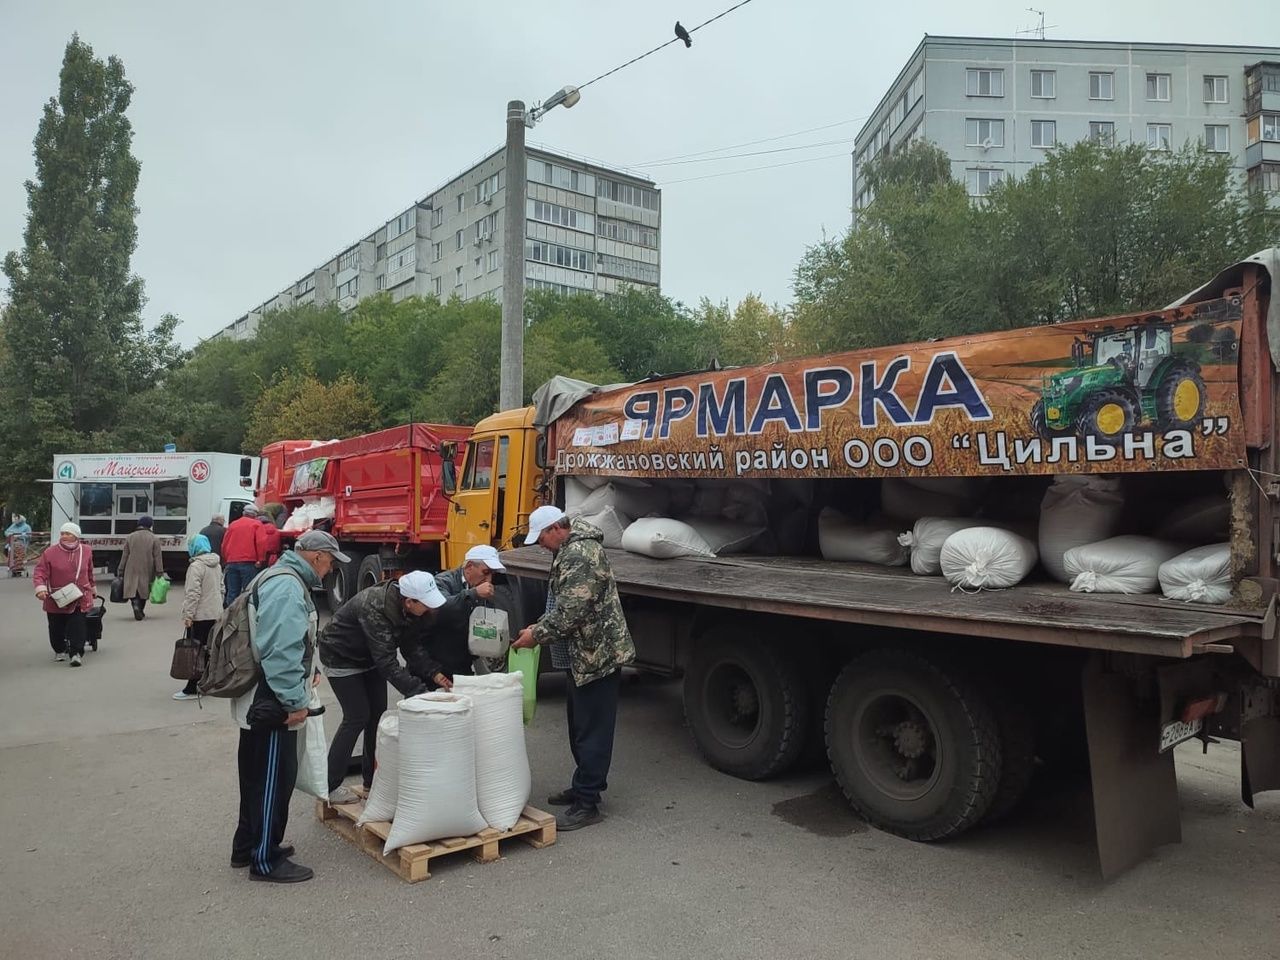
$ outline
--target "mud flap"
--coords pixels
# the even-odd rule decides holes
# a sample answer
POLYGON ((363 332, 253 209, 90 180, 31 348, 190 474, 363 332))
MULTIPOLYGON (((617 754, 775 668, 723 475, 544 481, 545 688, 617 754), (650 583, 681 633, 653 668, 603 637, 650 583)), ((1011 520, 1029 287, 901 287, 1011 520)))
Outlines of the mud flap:
POLYGON ((1241 729, 1241 777, 1242 799, 1250 808, 1254 808, 1254 795, 1269 790, 1280 789, 1280 719, 1272 717, 1256 717, 1243 722, 1241 729))
POLYGON ((1084 668, 1082 690, 1088 743, 1098 857, 1103 878, 1109 880, 1144 859, 1157 846, 1181 841, 1180 813, 1173 753, 1159 751, 1160 705, 1157 698, 1144 699, 1136 696, 1130 677, 1105 671, 1101 656, 1091 657, 1084 668))

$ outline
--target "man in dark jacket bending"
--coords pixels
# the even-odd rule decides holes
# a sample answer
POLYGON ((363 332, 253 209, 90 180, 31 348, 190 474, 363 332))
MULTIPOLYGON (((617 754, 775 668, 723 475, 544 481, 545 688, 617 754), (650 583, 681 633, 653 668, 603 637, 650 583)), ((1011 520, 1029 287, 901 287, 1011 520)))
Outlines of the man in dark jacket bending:
POLYGON ((387 707, 387 683, 391 683, 406 698, 433 688, 451 688, 450 672, 429 652, 428 642, 434 621, 434 612, 446 602, 430 574, 414 570, 398 579, 369 586, 342 605, 321 634, 318 645, 321 662, 344 715, 331 744, 327 760, 331 803, 352 803, 357 797, 343 782, 356 739, 363 730, 363 783, 368 789, 373 776, 378 724, 387 707))

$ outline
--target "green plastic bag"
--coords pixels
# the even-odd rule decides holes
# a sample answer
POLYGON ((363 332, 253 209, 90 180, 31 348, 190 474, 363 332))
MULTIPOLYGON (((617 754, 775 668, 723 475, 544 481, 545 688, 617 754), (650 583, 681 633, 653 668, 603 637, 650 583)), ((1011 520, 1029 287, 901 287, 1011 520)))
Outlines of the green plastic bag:
POLYGON ((537 693, 537 681, 540 657, 540 646, 521 649, 510 648, 508 655, 508 673, 519 671, 523 674, 523 724, 528 725, 533 719, 536 711, 537 693))
POLYGON ((157 576, 153 581, 150 589, 149 600, 152 604, 163 604, 166 602, 170 584, 169 578, 162 576, 157 576))

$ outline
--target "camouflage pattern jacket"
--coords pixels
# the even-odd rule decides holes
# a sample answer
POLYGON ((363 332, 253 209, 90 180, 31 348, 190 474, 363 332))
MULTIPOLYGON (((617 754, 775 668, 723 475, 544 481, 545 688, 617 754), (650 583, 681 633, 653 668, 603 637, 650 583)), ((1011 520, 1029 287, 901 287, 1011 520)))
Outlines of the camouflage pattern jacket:
POLYGON ((405 614, 398 584, 394 581, 386 581, 366 588, 341 605, 320 635, 318 647, 321 663, 328 668, 359 669, 375 669, 406 698, 429 690, 429 679, 442 670, 442 666, 429 650, 432 622, 430 616, 416 618, 405 614), (397 652, 404 657, 405 665, 401 664, 397 652))
POLYGON ((533 638, 540 644, 562 641, 568 644, 573 681, 579 687, 608 675, 621 666, 635 661, 635 653, 609 562, 603 548, 601 531, 585 521, 573 519, 569 536, 555 555, 551 566, 548 588, 554 598, 554 607, 533 626, 533 638))

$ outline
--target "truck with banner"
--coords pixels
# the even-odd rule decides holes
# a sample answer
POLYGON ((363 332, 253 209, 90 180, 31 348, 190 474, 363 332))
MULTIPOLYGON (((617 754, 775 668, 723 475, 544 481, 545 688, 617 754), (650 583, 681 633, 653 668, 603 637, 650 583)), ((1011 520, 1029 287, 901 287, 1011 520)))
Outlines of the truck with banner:
POLYGON ((229 523, 240 516, 244 506, 252 501, 252 482, 257 470, 257 458, 214 452, 163 452, 145 453, 56 454, 53 461, 51 526, 54 532, 66 521, 78 523, 98 565, 115 570, 126 536, 135 530, 142 515, 153 517, 153 530, 161 543, 167 573, 184 576, 189 561, 188 538, 210 523, 212 516, 222 514, 229 523))
MULTIPOLYGON (((1167 309, 760 365, 665 376, 611 388, 546 385, 522 418, 543 477, 520 486, 533 498, 510 513, 521 518, 539 500, 558 504, 600 525, 642 666, 684 678, 684 709, 696 746, 714 767, 749 780, 781 774, 806 757, 823 756, 851 804, 874 825, 917 840, 942 840, 1003 817, 1015 806, 1040 763, 1084 763, 1089 768, 1101 870, 1110 877, 1181 834, 1172 747, 1190 737, 1240 739, 1243 799, 1280 787, 1280 568, 1280 422, 1275 409, 1280 378, 1280 251, 1271 250, 1236 265, 1167 309), (1094 508, 1105 507, 1109 549, 1180 550, 1204 546, 1225 559, 1221 580, 1170 594, 1090 571, 1074 580, 1049 571, 1054 536, 1096 539, 1094 508), (1031 552, 1009 589, 975 589, 945 577, 915 569, 916 524, 940 519, 958 530, 987 525, 1031 552), (700 544, 632 538, 635 529, 674 529, 673 519, 705 535, 700 544), (836 559, 848 530, 876 541, 875 559, 836 559), (1054 504, 1056 532, 1046 541, 1045 518, 1054 504)), ((545 578, 551 558, 497 514, 492 492, 462 485, 452 494, 449 543, 494 542, 514 575, 545 578)), ((476 424, 469 450, 517 428, 516 411, 476 424)))

